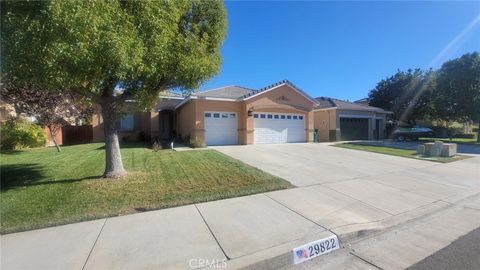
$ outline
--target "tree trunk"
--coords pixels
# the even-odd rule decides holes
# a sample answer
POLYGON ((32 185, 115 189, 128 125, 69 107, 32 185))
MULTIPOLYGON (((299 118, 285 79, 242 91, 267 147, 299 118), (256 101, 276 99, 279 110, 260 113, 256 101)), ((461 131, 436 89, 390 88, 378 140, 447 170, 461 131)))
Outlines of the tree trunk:
POLYGON ((115 105, 112 99, 107 98, 101 102, 103 122, 104 126, 105 144, 105 148, 106 160, 105 169, 103 177, 108 178, 118 178, 125 175, 128 173, 124 169, 120 150, 117 131, 116 126, 116 122, 118 114, 115 109, 115 105))
POLYGON ((477 143, 480 143, 480 120, 478 121, 477 134, 477 141, 476 139, 477 143))
POLYGON ((57 128, 55 127, 48 126, 48 130, 49 128, 51 138, 54 143, 55 146, 58 152, 61 152, 61 149, 57 142, 56 138, 57 132, 57 128))

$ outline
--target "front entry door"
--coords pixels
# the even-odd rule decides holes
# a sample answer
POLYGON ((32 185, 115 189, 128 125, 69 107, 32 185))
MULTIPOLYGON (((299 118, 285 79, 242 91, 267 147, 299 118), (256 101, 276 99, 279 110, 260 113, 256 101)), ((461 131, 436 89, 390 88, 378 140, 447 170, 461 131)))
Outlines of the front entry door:
POLYGON ((160 112, 159 115, 159 133, 160 139, 165 139, 163 140, 171 139, 172 133, 172 116, 171 112, 160 112))

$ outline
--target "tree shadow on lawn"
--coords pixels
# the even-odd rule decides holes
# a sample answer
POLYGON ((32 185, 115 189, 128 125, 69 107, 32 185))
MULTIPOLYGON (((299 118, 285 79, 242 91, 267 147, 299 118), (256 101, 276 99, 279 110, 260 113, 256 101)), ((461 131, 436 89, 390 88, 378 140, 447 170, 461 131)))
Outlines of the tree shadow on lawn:
MULTIPOLYGON (((122 142, 120 143, 120 147, 121 149, 138 148, 142 148, 151 149, 152 147, 152 145, 148 143, 144 142, 122 142)), ((105 150, 105 145, 103 145, 99 147, 94 150, 105 150)))
POLYGON ((22 153, 25 151, 19 150, 0 150, 0 155, 17 155, 22 153))
POLYGON ((43 167, 38 164, 32 164, 18 164, 0 165, 0 173, 1 177, 0 188, 2 191, 10 189, 22 187, 42 185, 57 184, 61 184, 77 182, 85 180, 89 180, 101 178, 103 176, 90 176, 79 178, 66 179, 62 179, 50 181, 40 181, 45 178, 43 171, 43 167))

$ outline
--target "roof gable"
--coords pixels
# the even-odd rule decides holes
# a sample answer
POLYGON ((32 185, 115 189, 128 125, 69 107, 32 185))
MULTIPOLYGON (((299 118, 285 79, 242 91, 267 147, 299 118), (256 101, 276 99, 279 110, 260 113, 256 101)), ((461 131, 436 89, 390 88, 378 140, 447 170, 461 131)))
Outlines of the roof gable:
POLYGON ((292 83, 287 80, 283 80, 276 83, 263 88, 258 90, 254 90, 247 94, 243 96, 243 100, 247 100, 252 98, 263 94, 280 87, 281 86, 286 85, 288 86, 310 101, 315 104, 318 102, 310 96, 305 92, 299 88, 297 87, 292 83))

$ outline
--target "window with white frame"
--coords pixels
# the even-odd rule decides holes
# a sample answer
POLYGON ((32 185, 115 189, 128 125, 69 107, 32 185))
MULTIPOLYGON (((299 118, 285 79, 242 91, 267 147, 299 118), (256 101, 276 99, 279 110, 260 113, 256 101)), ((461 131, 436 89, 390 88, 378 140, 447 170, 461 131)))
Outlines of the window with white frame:
POLYGON ((121 131, 126 131, 133 130, 134 128, 134 119, 133 114, 125 114, 124 116, 120 118, 117 122, 117 129, 121 131))

